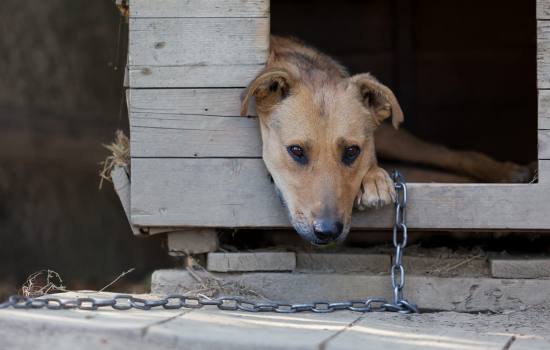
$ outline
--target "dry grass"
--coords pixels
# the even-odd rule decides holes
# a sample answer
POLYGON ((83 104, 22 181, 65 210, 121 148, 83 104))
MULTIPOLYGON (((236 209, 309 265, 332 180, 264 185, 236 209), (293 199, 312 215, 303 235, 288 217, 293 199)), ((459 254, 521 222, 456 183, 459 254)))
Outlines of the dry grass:
POLYGON ((21 294, 26 297, 30 297, 33 298, 38 297, 55 292, 66 292, 68 291, 63 284, 63 281, 60 275, 56 272, 52 270, 40 270, 28 276, 21 288, 21 294))
POLYGON ((108 145, 104 145, 111 153, 104 161, 100 163, 102 168, 99 174, 100 178, 100 182, 99 187, 101 190, 104 180, 111 181, 111 172, 114 167, 117 166, 127 167, 130 163, 130 148, 129 139, 122 130, 117 130, 115 133, 115 141, 108 145))
MULTIPOLYGON (((21 288, 21 294, 26 297, 35 298, 49 294, 59 292, 75 292, 66 288, 63 284, 63 280, 58 272, 49 269, 47 270, 42 270, 35 272, 28 276, 21 288)), ((93 292, 100 292, 104 291, 120 280, 122 278, 136 269, 132 268, 123 272, 117 277, 98 291, 93 292)))
POLYGON ((254 299, 259 299, 265 301, 272 301, 260 293, 248 287, 243 283, 235 281, 226 281, 213 275, 193 259, 191 259, 191 264, 186 268, 187 270, 199 284, 199 288, 185 292, 185 295, 201 296, 209 298, 224 296, 237 296, 248 297, 254 299))

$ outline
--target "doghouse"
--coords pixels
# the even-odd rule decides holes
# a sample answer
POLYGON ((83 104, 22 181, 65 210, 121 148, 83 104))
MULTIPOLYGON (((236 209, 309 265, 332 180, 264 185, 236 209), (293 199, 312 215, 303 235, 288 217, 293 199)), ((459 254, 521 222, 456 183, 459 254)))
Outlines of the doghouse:
MULTIPOLYGON (((256 118, 239 117, 241 91, 262 68, 268 53, 269 36, 272 29, 281 34, 295 34, 342 60, 350 69, 371 70, 396 91, 411 127, 421 130, 426 125, 421 116, 427 109, 410 107, 416 100, 427 100, 424 106, 430 106, 430 96, 446 89, 459 74, 475 74, 480 84, 470 88, 471 95, 463 94, 443 107, 433 108, 426 116, 438 126, 464 133, 458 140, 482 139, 481 148, 508 153, 519 161, 527 161, 529 155, 538 160, 538 179, 526 184, 410 183, 409 227, 427 229, 471 229, 536 230, 550 228, 550 92, 550 0, 515 2, 445 2, 445 6, 423 1, 402 0, 386 1, 293 3, 281 0, 215 0, 132 0, 130 4, 127 102, 130 122, 131 160, 131 189, 129 195, 129 219, 137 233, 150 234, 159 232, 200 233, 201 237, 209 237, 216 228, 290 228, 289 223, 262 162, 259 128, 256 118), (435 119, 446 112, 464 121, 453 124, 435 119), (456 70, 452 74, 438 67, 457 65, 468 64, 466 73, 456 70), (491 33, 480 33, 475 24, 477 20, 490 22, 491 33), (466 133, 479 125, 485 136, 478 134, 469 138, 466 133), (459 24, 459 28, 447 34, 449 23, 459 24), (498 49, 498 60, 489 54, 498 49), (436 39, 424 40, 428 35, 437 35, 436 39), (443 39, 447 36, 454 38, 450 44, 443 39), (499 133, 492 132, 496 121, 499 133), (439 13, 447 5, 449 13, 439 13)), ((392 223, 392 208, 355 213, 353 229, 389 228, 392 223)))

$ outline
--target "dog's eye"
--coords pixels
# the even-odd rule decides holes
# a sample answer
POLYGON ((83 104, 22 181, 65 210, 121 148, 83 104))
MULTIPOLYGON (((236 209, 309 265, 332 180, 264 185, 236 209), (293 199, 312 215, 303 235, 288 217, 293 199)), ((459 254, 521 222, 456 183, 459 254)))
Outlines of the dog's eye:
POLYGON ((362 150, 357 146, 355 145, 347 147, 346 147, 343 152, 342 158, 342 162, 347 165, 351 165, 357 158, 362 150))
POLYGON ((307 162, 307 157, 303 148, 297 145, 292 145, 287 147, 288 152, 295 161, 301 164, 306 164, 307 162))

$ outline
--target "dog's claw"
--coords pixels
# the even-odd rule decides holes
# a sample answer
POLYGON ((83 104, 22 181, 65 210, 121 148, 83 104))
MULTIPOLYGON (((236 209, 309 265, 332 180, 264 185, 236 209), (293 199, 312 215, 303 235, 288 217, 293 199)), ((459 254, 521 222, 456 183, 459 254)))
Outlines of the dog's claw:
POLYGON ((377 167, 377 168, 370 170, 365 176, 362 182, 361 190, 360 190, 355 202, 356 206, 359 210, 363 210, 367 208, 379 208, 394 202, 396 196, 393 182, 388 174, 384 169, 377 167))

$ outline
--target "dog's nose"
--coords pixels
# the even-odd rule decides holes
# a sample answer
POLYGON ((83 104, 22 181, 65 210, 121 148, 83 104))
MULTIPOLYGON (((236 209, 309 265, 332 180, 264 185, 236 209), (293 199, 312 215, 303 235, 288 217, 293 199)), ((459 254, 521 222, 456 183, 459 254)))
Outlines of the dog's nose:
POLYGON ((343 224, 339 221, 335 221, 331 220, 322 219, 320 220, 314 220, 313 227, 315 236, 322 241, 330 241, 334 240, 340 236, 342 232, 343 228, 343 224))

